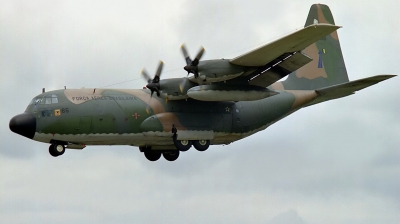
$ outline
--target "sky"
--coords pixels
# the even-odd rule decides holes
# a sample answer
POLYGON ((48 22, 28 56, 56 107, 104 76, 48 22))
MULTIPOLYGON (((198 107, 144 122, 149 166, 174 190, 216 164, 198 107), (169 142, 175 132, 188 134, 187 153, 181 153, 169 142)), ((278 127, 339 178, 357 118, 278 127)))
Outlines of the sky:
MULTIPOLYGON (((358 92, 351 96, 305 108, 278 122, 265 130, 227 146, 212 146, 203 153, 193 149, 181 154, 176 162, 168 162, 162 159, 156 162, 148 162, 135 146, 93 146, 80 150, 69 150, 62 156, 53 159, 48 153, 48 144, 33 141, 11 132, 7 124, 13 116, 23 112, 32 98, 41 93, 42 88, 49 90, 86 87, 141 88, 146 83, 139 74, 144 66, 151 73, 155 72, 159 59, 165 62, 162 78, 182 77, 187 74, 182 68, 185 63, 179 48, 185 42, 191 56, 202 46, 207 50, 202 59, 232 58, 296 30, 304 25, 312 1, 207 0, 141 1, 89 0, 85 1, 21 0, 10 1, 0 0, 0 98, 3 104, 0 110, 0 215, 3 223, 223 223, 309 224, 324 223, 347 224, 398 223, 400 219, 400 155, 399 146, 400 120, 399 116, 400 78, 396 77, 358 92)), ((349 77, 354 80, 380 74, 400 74, 400 64, 398 60, 400 28, 398 21, 399 1, 335 1, 324 1, 330 7, 337 25, 343 26, 338 32, 349 77)))

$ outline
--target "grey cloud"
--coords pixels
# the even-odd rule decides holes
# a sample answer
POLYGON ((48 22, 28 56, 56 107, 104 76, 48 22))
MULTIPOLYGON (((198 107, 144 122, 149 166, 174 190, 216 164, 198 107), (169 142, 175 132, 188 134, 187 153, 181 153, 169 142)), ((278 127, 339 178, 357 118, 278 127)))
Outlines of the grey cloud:
POLYGON ((306 224, 306 222, 298 215, 297 211, 293 210, 290 210, 278 215, 268 222, 266 223, 271 224, 285 224, 289 223, 294 224, 306 224))

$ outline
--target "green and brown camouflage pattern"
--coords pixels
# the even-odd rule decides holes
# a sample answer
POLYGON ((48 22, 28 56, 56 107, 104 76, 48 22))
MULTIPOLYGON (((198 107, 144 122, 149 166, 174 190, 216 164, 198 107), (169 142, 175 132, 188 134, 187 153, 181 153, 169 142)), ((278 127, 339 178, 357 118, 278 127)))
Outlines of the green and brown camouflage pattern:
MULTIPOLYGON (((338 37, 337 31, 334 31, 329 35, 306 48, 302 52, 311 57, 313 60, 288 76, 287 80, 271 85, 275 89, 308 90, 313 90, 338 84, 344 83, 349 81, 338 37)), ((331 12, 328 6, 323 4, 315 4, 311 6, 305 25, 305 27, 317 23, 327 23, 335 25, 335 23, 331 12)))
POLYGON ((28 106, 26 112, 34 114, 37 119, 36 133, 34 139, 43 142, 49 142, 53 140, 68 142, 75 144, 90 145, 116 145, 120 144, 140 146, 145 145, 173 145, 171 128, 174 124, 178 132, 192 131, 212 132, 213 139, 211 139, 211 144, 227 144, 245 137, 265 128, 294 111, 318 95, 313 91, 283 91, 276 96, 257 101, 235 102, 208 102, 193 100, 166 101, 156 97, 151 98, 149 90, 73 89, 66 89, 47 92, 36 96, 32 102, 45 102, 47 96, 57 96, 58 102, 53 104, 35 103, 28 106))
MULTIPOLYGON (((336 31, 306 48, 302 51, 314 60, 289 75, 286 81, 275 83, 267 88, 278 93, 262 99, 251 101, 200 101, 189 98, 186 93, 179 90, 178 83, 182 83, 182 79, 164 79, 161 83, 167 96, 176 96, 174 100, 170 100, 166 97, 151 96, 149 89, 69 89, 57 90, 43 93, 35 97, 25 111, 25 119, 35 116, 26 127, 35 129, 33 140, 47 143, 58 142, 65 143, 71 148, 82 148, 87 145, 128 145, 145 147, 155 150, 175 150, 173 139, 172 126, 177 127, 177 140, 210 140, 211 145, 228 144, 251 135, 268 127, 281 119, 306 106, 350 95, 357 91, 392 77, 394 75, 382 75, 349 82, 338 38, 336 31)), ((240 90, 246 95, 245 85, 264 86, 255 80, 248 80, 245 75, 212 83, 215 94, 227 87, 236 93, 240 90)), ((311 6, 305 27, 317 23, 326 23, 335 24, 328 5, 316 4, 311 6)), ((10 121, 10 129, 26 137, 31 137, 29 133, 17 128, 25 127, 23 123, 17 127, 17 116, 10 121)), ((257 68, 243 68, 244 74, 259 72, 257 68)), ((190 82, 190 86, 186 90, 201 83, 190 82)), ((286 75, 287 70, 274 68, 286 75)), ((237 65, 231 72, 235 75, 237 65)), ((227 71, 231 68, 225 65, 227 71)))

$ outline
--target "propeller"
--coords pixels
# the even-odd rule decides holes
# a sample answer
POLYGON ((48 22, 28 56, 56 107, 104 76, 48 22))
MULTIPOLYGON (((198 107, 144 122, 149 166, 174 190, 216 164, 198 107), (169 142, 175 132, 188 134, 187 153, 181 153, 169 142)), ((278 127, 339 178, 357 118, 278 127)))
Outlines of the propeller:
POLYGON ((186 62, 186 66, 184 66, 184 71, 185 69, 188 73, 185 79, 183 79, 179 87, 182 93, 183 89, 185 86, 188 79, 188 75, 191 73, 195 75, 193 76, 197 79, 199 77, 198 66, 200 60, 205 51, 204 47, 201 47, 194 60, 191 59, 187 51, 185 44, 182 44, 181 47, 182 52, 186 62))
POLYGON ((184 70, 185 70, 189 73, 187 74, 193 73, 196 79, 199 76, 198 71, 198 65, 200 60, 202 56, 205 51, 204 47, 201 47, 199 51, 194 60, 192 60, 188 54, 188 53, 184 44, 182 44, 181 47, 182 52, 184 56, 186 62, 186 66, 184 66, 184 70))
POLYGON ((160 83, 160 77, 163 67, 164 64, 163 61, 160 61, 158 68, 152 80, 145 69, 142 70, 142 76, 146 79, 148 83, 146 86, 151 92, 151 98, 153 94, 155 91, 157 95, 159 98, 160 96, 160 86, 159 81, 160 83))

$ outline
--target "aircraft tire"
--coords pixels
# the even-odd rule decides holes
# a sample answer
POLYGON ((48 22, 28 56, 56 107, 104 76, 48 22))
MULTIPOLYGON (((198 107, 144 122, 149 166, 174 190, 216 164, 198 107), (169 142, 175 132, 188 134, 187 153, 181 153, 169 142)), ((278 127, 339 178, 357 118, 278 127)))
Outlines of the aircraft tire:
POLYGON ((163 152, 163 157, 168 161, 176 161, 174 160, 178 159, 180 152, 179 150, 173 150, 175 151, 167 152, 163 152))
POLYGON ((60 144, 51 144, 49 147, 49 151, 50 155, 53 155, 51 156, 56 157, 64 154, 65 152, 65 146, 60 144))
POLYGON ((208 149, 210 145, 210 140, 195 140, 197 141, 193 141, 193 146, 199 151, 204 151, 208 149))
POLYGON ((49 154, 54 157, 57 157, 58 155, 53 148, 54 148, 54 146, 52 143, 49 147, 49 154))
POLYGON ((186 151, 190 149, 192 145, 192 141, 188 140, 180 140, 174 139, 174 144, 176 148, 180 151, 186 151))
POLYGON ((65 147, 64 145, 60 145, 56 144, 55 143, 54 148, 58 155, 63 155, 65 152, 65 147))
POLYGON ((157 161, 161 156, 161 152, 156 151, 152 150, 148 150, 144 152, 145 157, 150 161, 157 161))

